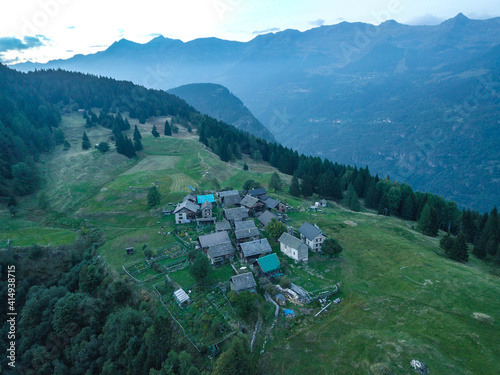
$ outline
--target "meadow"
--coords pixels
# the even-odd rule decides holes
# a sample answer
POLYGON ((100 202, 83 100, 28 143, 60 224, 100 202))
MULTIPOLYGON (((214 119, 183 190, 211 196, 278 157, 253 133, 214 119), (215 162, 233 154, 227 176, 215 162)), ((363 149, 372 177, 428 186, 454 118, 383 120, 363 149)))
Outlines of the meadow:
MULTIPOLYGON (((499 374, 500 367, 500 279, 489 264, 471 257, 467 264, 457 263, 444 257, 437 238, 426 237, 416 231, 412 223, 367 212, 354 213, 332 202, 320 213, 308 209, 315 199, 303 200, 292 197, 286 192, 291 177, 281 175, 286 189, 271 195, 290 204, 294 209, 287 224, 297 228, 305 221, 317 224, 326 234, 339 240, 344 250, 339 257, 332 259, 311 254, 308 264, 295 264, 288 259, 290 279, 311 292, 336 284, 340 285, 342 303, 331 306, 317 317, 297 306, 290 306, 298 313, 295 319, 278 318, 273 330, 268 331, 273 319, 273 306, 267 306, 270 318, 257 338, 257 348, 264 351, 270 364, 281 374, 408 374, 413 372, 409 365, 412 358, 424 362, 434 374, 499 374)), ((0 248, 5 247, 8 239, 12 246, 51 245, 69 244, 79 235, 82 226, 97 227, 106 234, 106 242, 97 252, 114 269, 125 276, 122 266, 144 259, 143 245, 156 252, 178 243, 173 234, 175 228, 173 216, 161 216, 161 207, 172 207, 190 192, 190 185, 201 190, 214 189, 213 178, 223 187, 241 188, 246 180, 252 179, 266 186, 274 169, 245 157, 234 163, 224 163, 197 141, 197 136, 182 129, 178 136, 154 138, 151 134, 152 122, 139 126, 143 136, 144 151, 135 159, 128 159, 112 150, 104 154, 95 149, 80 150, 84 122, 80 115, 65 115, 61 125, 72 148, 66 152, 60 148, 42 160, 44 183, 42 190, 48 197, 51 206, 46 212, 36 208, 36 197, 20 198, 20 213, 13 219, 4 211, 0 213, 0 248), (146 199, 148 188, 156 184, 162 196, 160 208, 148 209, 146 199), (134 255, 127 255, 124 248, 134 246, 134 255), (250 166, 248 171, 242 170, 245 162, 250 166)), ((168 275, 180 287, 189 288, 196 283, 186 267, 168 275)), ((85 129, 92 144, 109 140, 112 131, 100 128, 85 129)), ((229 265, 212 273, 212 282, 225 282, 234 273, 229 265)), ((193 229, 185 239, 196 240, 197 234, 193 229)), ((210 300, 204 300, 203 305, 210 306, 210 300)), ((313 305, 314 314, 321 308, 313 305)), ((164 117, 154 122, 161 125, 164 117)), ((197 327, 192 335, 200 335, 197 327)), ((208 339, 199 338, 206 345, 208 339)))

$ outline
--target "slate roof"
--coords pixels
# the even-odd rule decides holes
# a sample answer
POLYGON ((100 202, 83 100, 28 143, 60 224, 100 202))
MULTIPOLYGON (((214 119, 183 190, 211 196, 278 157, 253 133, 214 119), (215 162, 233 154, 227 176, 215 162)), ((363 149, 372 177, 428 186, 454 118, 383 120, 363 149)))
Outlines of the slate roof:
POLYGON ((255 222, 252 220, 247 220, 249 221, 245 221, 235 222, 235 231, 245 230, 251 229, 256 227, 255 222))
POLYGON ((255 197, 260 195, 264 195, 268 193, 267 192, 265 188, 259 188, 255 189, 249 190, 247 194, 252 196, 255 197))
POLYGON ((192 203, 196 202, 196 198, 193 194, 189 194, 183 198, 183 201, 187 201, 188 200, 194 202, 192 203))
POLYGON ((222 232, 218 232, 206 235, 200 236, 198 239, 202 248, 205 248, 214 246, 230 242, 229 236, 227 232, 225 231, 220 231, 222 232))
POLYGON ((188 200, 186 200, 177 206, 174 212, 175 213, 179 212, 180 211, 185 208, 186 209, 195 213, 199 211, 200 207, 200 206, 188 200))
POLYGON ((280 269, 280 265, 279 260, 276 254, 274 253, 269 255, 268 255, 258 259, 257 261, 259 265, 264 273, 268 273, 280 269))
MULTIPOLYGON (((210 246, 207 251, 207 255, 212 259, 214 259, 218 257, 230 255, 234 254, 234 249, 230 241, 226 243, 224 243, 216 245, 210 246)), ((228 233, 226 232, 218 232, 221 233, 228 233)))
POLYGON ((256 287, 256 283, 253 275, 252 272, 236 275, 230 278, 230 282, 234 285, 234 290, 239 291, 241 291, 251 289, 256 287))
POLYGON ((244 258, 251 257, 257 255, 261 255, 273 252, 272 251, 271 247, 267 239, 263 238, 265 239, 260 239, 240 244, 244 258))
POLYGON ((226 220, 222 220, 224 221, 216 222, 215 224, 215 228, 216 232, 225 231, 227 231, 231 230, 231 226, 229 222, 226 220))
POLYGON ((307 253, 309 248, 304 242, 286 232, 282 234, 278 240, 278 242, 283 243, 283 244, 299 251, 300 252, 301 250, 306 252, 307 255, 307 253))
POLYGON ((231 220, 238 221, 249 218, 248 211, 249 210, 243 207, 236 207, 238 208, 225 209, 224 211, 224 215, 227 220, 231 220))
POLYGON ((259 201, 259 199, 251 196, 249 195, 247 195, 238 203, 242 206, 249 208, 251 208, 256 205, 259 201))
POLYGON ((259 199, 264 202, 265 201, 270 198, 267 194, 261 196, 260 197, 259 199))
POLYGON ((199 195, 197 196, 197 200, 198 204, 204 204, 202 203, 209 201, 207 202, 214 203, 215 201, 215 199, 213 194, 208 194, 210 195, 199 195))
POLYGON ((249 238, 257 237, 261 236, 260 235, 259 229, 254 226, 253 228, 240 230, 239 231, 235 231, 235 236, 237 240, 241 240, 249 238))
POLYGON ((223 191, 219 192, 219 198, 223 198, 229 195, 239 194, 237 190, 231 190, 227 191, 223 191))
POLYGON ((265 211, 260 215, 258 219, 261 224, 265 226, 269 224, 273 218, 277 220, 277 216, 273 213, 269 211, 265 211))
POLYGON ((269 198, 265 201, 266 207, 271 209, 275 208, 279 205, 280 201, 272 198, 269 198))
POLYGON ((201 210, 205 209, 206 208, 212 209, 212 203, 209 201, 208 200, 204 201, 201 205, 201 210))
POLYGON ((306 222, 297 230, 308 239, 311 240, 315 239, 319 235, 323 234, 322 231, 308 222, 306 222))

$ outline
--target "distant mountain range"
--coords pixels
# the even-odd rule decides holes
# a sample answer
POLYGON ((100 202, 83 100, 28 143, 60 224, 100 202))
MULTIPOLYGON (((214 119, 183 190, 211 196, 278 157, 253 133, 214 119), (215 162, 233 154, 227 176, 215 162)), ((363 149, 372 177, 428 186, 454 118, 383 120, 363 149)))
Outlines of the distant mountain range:
POLYGON ((210 82, 224 85, 244 102, 250 110, 274 135, 278 141, 299 151, 361 166, 369 165, 371 170, 398 180, 408 182, 418 189, 440 194, 459 203, 485 211, 500 201, 500 18, 478 21, 459 15, 436 26, 406 26, 390 20, 378 26, 360 23, 342 23, 301 32, 292 30, 258 36, 247 44, 211 38, 187 42, 158 37, 143 45, 121 39, 103 52, 40 64, 25 63, 14 67, 23 71, 39 68, 60 68, 125 79, 152 88, 167 89, 191 83, 210 82))
POLYGON ((241 100, 234 95, 226 88, 220 85, 207 83, 203 84, 192 84, 181 86, 167 91, 177 96, 184 100, 200 112, 232 125, 239 129, 250 133, 272 142, 276 140, 270 131, 258 120, 253 115, 244 105, 241 100))

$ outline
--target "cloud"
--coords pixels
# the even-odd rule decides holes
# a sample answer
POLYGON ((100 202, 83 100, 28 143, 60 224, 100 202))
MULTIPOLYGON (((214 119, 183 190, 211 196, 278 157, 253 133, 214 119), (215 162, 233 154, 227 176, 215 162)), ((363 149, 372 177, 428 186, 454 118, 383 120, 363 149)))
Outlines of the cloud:
POLYGON ((309 25, 316 26, 322 26, 325 22, 326 21, 322 19, 318 19, 314 21, 311 21, 310 20, 309 25))
POLYGON ((49 39, 42 35, 38 35, 35 37, 29 36, 25 36, 23 40, 15 37, 0 37, 0 52, 15 51, 19 51, 39 47, 44 45, 44 41, 49 41, 49 39))
POLYGON ((262 34, 267 33, 280 31, 282 29, 275 27, 271 28, 270 28, 263 30, 257 31, 253 31, 252 35, 253 34, 255 35, 258 34, 262 34))
POLYGON ((91 45, 90 48, 98 48, 109 47, 109 45, 91 45))
POLYGON ((163 36, 162 34, 158 33, 152 33, 145 35, 148 37, 154 37, 163 36))
POLYGON ((69 30, 75 29, 75 26, 69 26, 67 27, 65 28, 67 29, 71 29, 69 30))
POLYGON ((443 22, 445 20, 442 18, 440 18, 431 14, 426 14, 424 15, 418 16, 407 21, 406 24, 411 25, 437 25, 443 22))

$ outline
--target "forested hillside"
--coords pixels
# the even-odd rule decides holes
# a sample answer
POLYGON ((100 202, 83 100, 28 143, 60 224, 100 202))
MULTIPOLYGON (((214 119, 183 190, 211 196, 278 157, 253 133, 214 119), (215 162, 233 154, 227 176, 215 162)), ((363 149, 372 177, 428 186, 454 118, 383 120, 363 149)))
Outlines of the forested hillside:
POLYGON ((241 100, 231 93, 228 89, 223 86, 214 84, 190 84, 168 90, 168 92, 178 96, 183 99, 195 108, 202 113, 234 126, 239 129, 250 133, 271 142, 275 140, 271 132, 255 118, 251 112, 245 107, 241 100))

